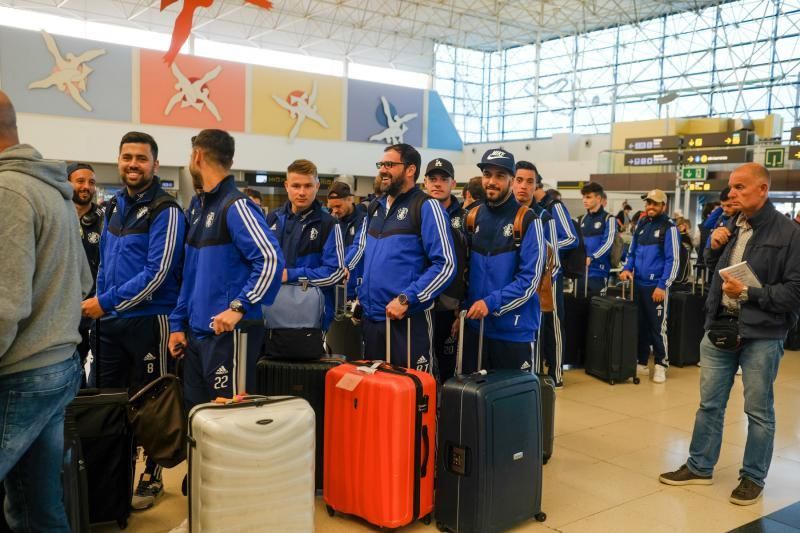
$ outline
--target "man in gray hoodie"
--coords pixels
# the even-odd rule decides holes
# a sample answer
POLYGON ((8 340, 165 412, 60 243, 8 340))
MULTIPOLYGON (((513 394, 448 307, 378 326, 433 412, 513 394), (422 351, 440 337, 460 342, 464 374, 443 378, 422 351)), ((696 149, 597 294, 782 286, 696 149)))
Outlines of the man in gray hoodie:
POLYGON ((62 502, 61 469, 63 458, 64 409, 78 391, 81 370, 76 348, 81 339, 78 329, 82 297, 92 288, 92 278, 82 247, 78 223, 72 203, 72 186, 67 182, 65 162, 45 160, 32 146, 19 144, 14 109, 8 97, 0 90, 0 211, 3 215, 0 236, 4 251, 0 258, 0 416, 0 479, 4 479, 6 493, 5 514, 7 521, 13 531, 70 531, 62 502))

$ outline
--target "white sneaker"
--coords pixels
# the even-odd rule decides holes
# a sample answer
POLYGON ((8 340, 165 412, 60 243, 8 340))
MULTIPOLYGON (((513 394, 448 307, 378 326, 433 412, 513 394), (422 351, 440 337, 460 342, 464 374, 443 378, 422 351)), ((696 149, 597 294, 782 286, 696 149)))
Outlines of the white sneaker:
POLYGON ((648 378, 650 374, 649 367, 646 365, 637 364, 637 374, 640 375, 648 376, 648 378))
POLYGON ((666 380, 666 367, 662 366, 663 365, 655 364, 654 367, 653 379, 652 379, 654 383, 664 383, 666 380))
POLYGON ((743 367, 739 366, 736 373, 737 376, 741 376, 742 374, 742 368, 743 367))

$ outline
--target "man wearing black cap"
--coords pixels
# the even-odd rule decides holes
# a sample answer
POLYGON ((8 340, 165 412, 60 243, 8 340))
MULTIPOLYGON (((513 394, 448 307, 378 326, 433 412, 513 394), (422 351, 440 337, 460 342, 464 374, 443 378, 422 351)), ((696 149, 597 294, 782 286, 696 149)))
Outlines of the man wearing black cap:
MULTIPOLYGON (((355 204, 350 185, 342 181, 336 181, 331 186, 328 193, 327 206, 332 216, 337 219, 343 236, 345 252, 348 257, 351 249, 356 246, 355 237, 359 233, 366 216, 366 207, 361 204, 355 204)), ((347 295, 348 300, 354 299, 357 294, 357 289, 361 282, 363 274, 362 254, 355 263, 346 265, 349 272, 347 295)))
MULTIPOLYGON (((96 177, 92 166, 84 163, 73 163, 67 166, 67 177, 74 190, 72 199, 76 209, 79 222, 82 244, 91 270, 93 282, 96 281, 100 258, 100 237, 102 233, 104 214, 102 209, 93 202, 96 192, 96 177)), ((78 347, 82 365, 85 363, 90 347, 89 334, 94 321, 86 317, 82 317, 79 329, 82 339, 78 347)), ((92 297, 95 293, 94 283, 88 296, 92 297)))
POLYGON ((427 194, 439 201, 449 218, 457 262, 456 277, 439 298, 434 309, 434 352, 437 359, 438 377, 442 382, 453 376, 455 369, 455 340, 451 333, 452 325, 464 293, 467 253, 466 238, 463 232, 464 211, 452 191, 456 184, 452 162, 442 158, 436 158, 429 162, 426 169, 424 183, 427 194))
POLYGON ((486 201, 469 212, 465 225, 470 246, 469 281, 466 298, 467 318, 464 345, 463 372, 467 373, 475 371, 478 365, 477 357, 479 319, 484 319, 484 339, 481 366, 486 369, 509 368, 530 371, 533 365, 532 350, 540 320, 539 299, 536 291, 540 281, 546 255, 541 219, 531 210, 519 203, 512 193, 512 181, 515 171, 514 156, 502 149, 489 149, 477 166, 482 170, 486 201))

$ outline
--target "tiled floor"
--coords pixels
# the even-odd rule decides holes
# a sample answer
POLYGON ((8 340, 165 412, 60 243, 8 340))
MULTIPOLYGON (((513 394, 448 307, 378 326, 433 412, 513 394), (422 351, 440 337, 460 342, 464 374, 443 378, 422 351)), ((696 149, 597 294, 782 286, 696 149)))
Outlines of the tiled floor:
MULTIPOLYGON (((566 387, 557 393, 555 450, 552 459, 544 468, 543 508, 548 517, 545 523, 524 523, 512 531, 519 532, 556 530, 565 532, 723 532, 748 524, 742 531, 796 531, 792 527, 800 528, 800 511, 787 509, 759 521, 759 519, 800 501, 800 352, 786 352, 776 385, 777 434, 774 458, 762 501, 750 507, 739 507, 728 503, 728 496, 736 484, 746 436, 747 423, 743 411, 741 381, 738 377, 731 396, 725 426, 722 452, 713 486, 667 487, 656 480, 659 473, 680 466, 686 458, 698 399, 699 368, 670 368, 666 385, 657 385, 646 379, 637 386, 630 383, 611 386, 576 370, 566 372, 566 387)), ((166 473, 166 493, 152 510, 133 514, 127 531, 133 533, 167 531, 186 517, 186 500, 180 494, 180 483, 186 468, 182 465, 166 473)), ((320 497, 317 503, 316 532, 353 532, 374 530, 358 520, 337 516, 329 519, 320 497)), ((412 532, 436 532, 435 527, 419 523, 402 530, 412 532)), ((95 531, 113 531, 117 528, 96 528, 95 531)))

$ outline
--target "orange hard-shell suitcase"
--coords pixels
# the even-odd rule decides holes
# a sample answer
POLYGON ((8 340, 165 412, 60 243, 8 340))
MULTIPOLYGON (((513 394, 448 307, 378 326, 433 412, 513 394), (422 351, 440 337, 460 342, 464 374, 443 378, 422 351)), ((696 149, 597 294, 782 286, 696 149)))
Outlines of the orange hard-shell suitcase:
MULTIPOLYGON (((323 495, 330 516, 337 512, 358 516, 379 527, 398 528, 422 518, 426 524, 430 522, 434 504, 433 489, 435 462, 435 446, 436 384, 432 375, 412 369, 394 366, 382 361, 357 361, 330 369, 326 376, 324 463, 323 495)), ((390 354, 387 318, 387 359, 390 354)))

